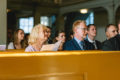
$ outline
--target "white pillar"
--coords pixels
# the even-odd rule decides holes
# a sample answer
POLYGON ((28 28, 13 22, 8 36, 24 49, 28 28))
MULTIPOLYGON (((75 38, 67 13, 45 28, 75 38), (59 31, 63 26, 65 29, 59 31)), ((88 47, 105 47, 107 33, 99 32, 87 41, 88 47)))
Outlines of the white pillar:
POLYGON ((0 44, 6 44, 7 38, 7 18, 6 20, 7 16, 7 12, 6 10, 7 4, 7 0, 0 0, 0 44))
POLYGON ((120 1, 118 2, 116 2, 115 5, 115 14, 120 5, 120 1))
POLYGON ((114 24, 115 22, 115 10, 113 5, 111 5, 103 7, 107 10, 108 14, 108 23, 110 24, 114 24))

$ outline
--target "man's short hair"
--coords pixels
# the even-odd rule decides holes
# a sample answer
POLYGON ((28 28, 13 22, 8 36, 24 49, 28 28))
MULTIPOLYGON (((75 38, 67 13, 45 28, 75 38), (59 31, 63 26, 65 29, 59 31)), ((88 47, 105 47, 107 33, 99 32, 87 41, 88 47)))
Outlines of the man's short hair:
POLYGON ((85 24, 87 23, 83 20, 78 20, 73 23, 73 27, 72 28, 74 33, 74 28, 77 27, 78 27, 78 25, 82 24, 80 23, 85 23, 85 24))
POLYGON ((97 26, 94 24, 90 24, 86 27, 88 28, 88 31, 90 27, 93 26, 97 26))
POLYGON ((108 28, 111 26, 115 26, 117 29, 116 25, 112 24, 108 24, 105 29, 105 32, 107 32, 108 28))

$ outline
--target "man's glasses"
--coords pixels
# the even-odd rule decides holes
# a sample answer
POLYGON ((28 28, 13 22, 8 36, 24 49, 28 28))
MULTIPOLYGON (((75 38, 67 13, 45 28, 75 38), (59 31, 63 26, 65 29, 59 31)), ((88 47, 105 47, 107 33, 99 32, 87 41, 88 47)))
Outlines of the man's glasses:
POLYGON ((86 28, 82 28, 78 27, 78 29, 80 29, 84 31, 85 31, 89 30, 86 28))

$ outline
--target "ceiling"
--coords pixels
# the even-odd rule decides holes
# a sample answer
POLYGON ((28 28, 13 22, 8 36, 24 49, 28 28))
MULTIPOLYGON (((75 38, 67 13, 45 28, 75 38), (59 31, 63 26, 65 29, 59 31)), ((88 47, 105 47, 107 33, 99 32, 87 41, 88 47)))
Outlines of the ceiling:
POLYGON ((93 1, 91 0, 7 0, 7 8, 11 10, 11 11, 16 13, 17 14, 23 15, 28 14, 32 14, 34 10, 38 7, 40 7, 45 8, 43 7, 48 8, 54 8, 52 9, 59 8, 65 6, 67 6, 75 4, 82 3, 90 1, 93 1))
MULTIPOLYGON (((90 0, 7 0, 7 5, 8 3, 7 7, 10 9, 15 9, 15 6, 17 8, 18 7, 27 6, 34 7, 38 6, 43 7, 57 7, 66 6, 74 4, 81 3, 89 1, 92 1, 90 0)), ((24 9, 23 7, 22 9, 24 9)))

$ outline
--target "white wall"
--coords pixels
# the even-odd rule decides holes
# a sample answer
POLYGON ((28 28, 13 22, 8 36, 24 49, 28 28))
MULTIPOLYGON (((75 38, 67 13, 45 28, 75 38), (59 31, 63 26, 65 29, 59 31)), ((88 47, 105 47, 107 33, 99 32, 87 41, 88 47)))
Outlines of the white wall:
POLYGON ((6 36, 7 32, 6 34, 7 28, 7 26, 6 28, 7 24, 6 17, 7 17, 6 13, 7 1, 5 0, 0 0, 0 44, 6 44, 6 36))
POLYGON ((94 16, 95 14, 94 21, 95 25, 96 23, 97 29, 97 34, 96 39, 102 42, 102 41, 106 40, 105 29, 106 25, 108 25, 108 15, 106 10, 103 10, 99 11, 95 11, 94 16))

